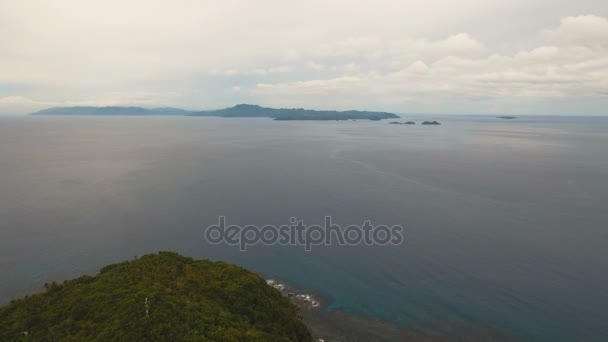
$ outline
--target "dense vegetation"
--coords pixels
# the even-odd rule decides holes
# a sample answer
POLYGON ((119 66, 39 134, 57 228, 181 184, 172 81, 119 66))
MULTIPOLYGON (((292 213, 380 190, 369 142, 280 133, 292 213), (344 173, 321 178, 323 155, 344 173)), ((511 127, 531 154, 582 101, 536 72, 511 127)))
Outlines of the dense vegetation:
POLYGON ((0 341, 28 340, 47 341, 67 340, 72 341, 159 341, 310 341, 311 337, 291 301, 281 295, 279 291, 267 285, 261 277, 240 267, 225 263, 190 259, 168 251, 104 267, 97 276, 85 276, 59 284, 47 284, 45 292, 14 301, 0 309, 0 341))

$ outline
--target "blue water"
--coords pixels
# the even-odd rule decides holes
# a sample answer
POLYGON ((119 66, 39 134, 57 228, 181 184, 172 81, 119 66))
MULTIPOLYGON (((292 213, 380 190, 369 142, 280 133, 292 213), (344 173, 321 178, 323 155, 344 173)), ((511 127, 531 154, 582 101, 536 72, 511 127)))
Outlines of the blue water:
POLYGON ((157 250, 172 250, 195 257, 230 261, 333 298, 332 308, 377 317, 408 327, 445 332, 475 326, 487 327, 526 340, 605 340, 608 336, 608 213, 608 118, 530 117, 507 121, 488 117, 409 117, 415 120, 438 119, 442 126, 403 126, 377 122, 281 122, 264 119, 237 119, 176 117, 0 117, 0 303, 40 289, 42 283, 92 273, 106 264, 157 250), (319 224, 327 214, 340 224, 360 224, 368 218, 377 224, 404 225, 405 241, 401 246, 317 246, 309 253, 298 247, 253 245, 243 254, 237 247, 206 244, 202 230, 222 215, 235 224, 287 224, 291 216, 319 224))

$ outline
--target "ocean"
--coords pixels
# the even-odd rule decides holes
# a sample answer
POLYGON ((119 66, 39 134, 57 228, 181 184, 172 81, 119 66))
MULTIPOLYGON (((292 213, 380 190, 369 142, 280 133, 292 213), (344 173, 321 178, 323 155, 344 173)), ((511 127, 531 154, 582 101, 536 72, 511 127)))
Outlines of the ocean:
POLYGON ((607 340, 608 330, 608 118, 576 117, 522 117, 510 121, 487 116, 406 116, 413 121, 438 120, 441 126, 390 125, 385 121, 274 121, 266 118, 53 116, 49 117, 0 117, 0 303, 40 290, 45 282, 58 281, 97 271, 101 266, 147 253, 169 250, 193 257, 232 262, 333 300, 327 309, 379 320, 397 326, 448 335, 482 327, 516 339, 554 341, 607 340), (229 224, 287 224, 293 216, 309 224, 321 223, 328 214, 338 225, 359 224, 368 219, 375 224, 404 226, 404 242, 397 246, 314 246, 309 253, 301 246, 251 246, 243 253, 237 246, 208 244, 204 239, 204 230, 224 215, 229 224))

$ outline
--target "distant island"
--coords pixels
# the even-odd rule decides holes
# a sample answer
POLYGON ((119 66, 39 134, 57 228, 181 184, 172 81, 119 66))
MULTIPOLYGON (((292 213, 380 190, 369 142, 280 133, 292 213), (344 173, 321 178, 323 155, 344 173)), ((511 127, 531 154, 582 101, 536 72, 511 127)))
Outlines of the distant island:
MULTIPOLYGON (((398 125, 416 125, 416 122, 411 121, 403 122, 399 122, 395 121, 393 122, 389 122, 389 124, 398 125)), ((422 125, 440 125, 440 123, 436 121, 425 121, 420 124, 422 125)))
POLYGON ((232 117, 269 117, 278 120, 342 120, 361 119, 378 120, 392 118, 400 117, 392 113, 380 112, 358 111, 354 110, 348 111, 325 111, 309 110, 300 108, 292 109, 281 109, 267 108, 256 105, 241 104, 236 106, 219 110, 195 112, 189 115, 196 116, 209 116, 232 117))
POLYGON ((518 117, 514 116, 499 116, 496 118, 503 119, 515 119, 518 117))
POLYGON ((195 260, 170 252, 162 252, 103 267, 96 276, 85 276, 59 284, 53 283, 45 285, 46 291, 13 301, 9 304, 0 308, 0 341, 29 340, 62 341, 113 341, 312 341, 311 335, 298 313, 293 301, 271 286, 262 278, 256 274, 234 265, 206 260, 195 260))
POLYGON ((223 109, 206 111, 192 111, 176 108, 153 108, 151 109, 139 107, 119 107, 115 106, 105 107, 56 107, 43 110, 30 114, 33 115, 89 115, 118 116, 122 115, 133 116, 158 115, 212 116, 230 118, 265 117, 276 120, 354 120, 358 119, 379 120, 391 118, 400 118, 396 114, 384 112, 360 111, 355 110, 343 111, 323 111, 304 109, 300 108, 290 109, 283 108, 279 109, 262 107, 257 105, 244 104, 240 104, 233 107, 223 109))
POLYGON ((55 107, 31 113, 30 115, 92 115, 115 116, 139 116, 162 115, 188 115, 193 112, 184 109, 165 107, 167 108, 153 108, 131 107, 112 106, 102 107, 78 106, 73 107, 55 107))
POLYGON ((409 121, 405 122, 391 122, 388 124, 395 124, 402 125, 400 124, 409 125, 415 125, 416 123, 412 121, 409 121))

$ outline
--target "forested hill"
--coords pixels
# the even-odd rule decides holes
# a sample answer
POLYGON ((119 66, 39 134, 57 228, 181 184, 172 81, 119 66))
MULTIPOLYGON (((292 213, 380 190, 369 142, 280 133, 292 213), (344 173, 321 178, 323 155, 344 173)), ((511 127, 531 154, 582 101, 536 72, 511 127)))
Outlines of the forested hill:
POLYGON ((271 287, 258 275, 234 265, 206 260, 195 260, 169 252, 160 252, 105 267, 95 276, 85 276, 59 284, 47 284, 45 292, 13 301, 0 309, 0 341, 31 340, 57 341, 62 340, 87 341, 91 340, 108 341, 199 341, 203 340, 224 341, 311 341, 311 336, 291 301, 281 295, 279 291, 271 287))
POLYGON ((362 119, 378 120, 390 118, 399 118, 395 114, 383 112, 357 111, 356 110, 344 111, 332 111, 322 110, 322 111, 297 108, 283 108, 279 109, 262 107, 257 105, 241 104, 233 107, 218 110, 195 112, 189 115, 198 116, 210 116, 233 117, 269 117, 278 120, 339 120, 362 119))

